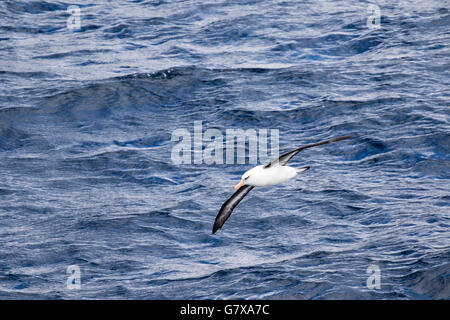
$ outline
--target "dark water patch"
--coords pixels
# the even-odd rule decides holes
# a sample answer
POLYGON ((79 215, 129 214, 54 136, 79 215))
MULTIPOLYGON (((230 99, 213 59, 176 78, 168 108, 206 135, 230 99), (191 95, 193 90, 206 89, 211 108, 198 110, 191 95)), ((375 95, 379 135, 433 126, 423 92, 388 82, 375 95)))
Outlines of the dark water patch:
POLYGON ((56 27, 52 25, 37 27, 31 27, 20 25, 16 26, 0 26, 0 30, 4 32, 24 33, 27 34, 42 34, 53 33, 62 29, 64 27, 56 27))
POLYGON ((112 51, 107 49, 103 49, 101 50, 79 50, 61 53, 39 56, 33 57, 36 59, 58 59, 68 57, 73 57, 82 56, 99 53, 105 53, 110 51, 112 51))
POLYGON ((429 176, 434 177, 445 179, 450 179, 450 160, 438 159, 426 159, 417 163, 414 168, 416 172, 421 172, 421 173, 429 176))
POLYGON ((131 28, 131 26, 122 23, 117 25, 107 28, 103 30, 105 39, 110 39, 117 38, 121 39, 126 38, 132 38, 133 36, 133 28, 131 28))
POLYGON ((450 295, 450 282, 449 284, 450 265, 447 263, 424 270, 416 271, 412 272, 401 279, 406 285, 413 295, 421 299, 431 296, 435 297, 437 299, 447 299, 450 295))
POLYGON ((114 141, 115 144, 121 146, 125 147, 126 146, 131 146, 139 148, 147 148, 159 146, 166 143, 169 139, 169 137, 167 136, 153 136, 146 138, 148 137, 138 139, 131 141, 120 142, 118 141, 114 141))
POLYGON ((4 196, 5 195, 9 195, 14 194, 18 191, 11 189, 0 188, 0 195, 4 196))
POLYGON ((47 141, 42 136, 35 134, 31 134, 23 130, 10 126, 6 127, 0 128, 0 151, 9 151, 17 149, 25 148, 29 148, 29 151, 36 149, 40 147, 49 145, 47 141))
POLYGON ((50 12, 62 10, 66 11, 67 7, 65 4, 57 2, 55 3, 51 3, 43 1, 25 1, 27 2, 19 1, 5 1, 5 4, 8 11, 15 13, 20 13, 39 14, 47 12, 50 12))
POLYGON ((45 72, 38 72, 40 71, 34 72, 23 72, 5 71, 0 71, 0 75, 9 76, 13 76, 25 78, 55 78, 59 76, 56 74, 49 73, 45 72))

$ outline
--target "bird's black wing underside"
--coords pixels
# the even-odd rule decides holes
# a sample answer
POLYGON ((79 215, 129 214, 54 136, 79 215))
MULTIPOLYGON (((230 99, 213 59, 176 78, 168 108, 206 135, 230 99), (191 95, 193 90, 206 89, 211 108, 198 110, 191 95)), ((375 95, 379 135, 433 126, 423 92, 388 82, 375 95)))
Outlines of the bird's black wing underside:
POLYGON ((239 188, 222 206, 215 220, 212 232, 213 234, 222 227, 240 201, 254 188, 254 186, 244 185, 239 188))
POLYGON ((287 162, 299 152, 305 149, 321 145, 339 141, 353 137, 351 136, 342 136, 340 137, 334 138, 326 140, 316 143, 306 145, 298 148, 286 153, 282 154, 279 158, 268 164, 264 166, 264 168, 268 168, 277 165, 283 166, 287 164, 287 162))

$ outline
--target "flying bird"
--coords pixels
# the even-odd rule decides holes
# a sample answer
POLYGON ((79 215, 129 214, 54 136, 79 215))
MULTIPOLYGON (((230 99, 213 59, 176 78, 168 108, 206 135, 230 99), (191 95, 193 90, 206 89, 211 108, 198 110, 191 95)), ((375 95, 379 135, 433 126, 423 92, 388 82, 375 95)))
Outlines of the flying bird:
POLYGON ((217 216, 216 217, 212 231, 213 235, 218 229, 220 229, 230 216, 234 209, 245 196, 256 186, 267 186, 281 183, 291 179, 298 174, 308 170, 311 166, 307 166, 299 168, 290 167, 286 165, 296 154, 305 149, 351 138, 353 136, 342 136, 340 137, 334 138, 316 143, 306 145, 283 154, 277 159, 268 164, 254 167, 243 174, 239 183, 234 188, 236 191, 222 206, 217 216))

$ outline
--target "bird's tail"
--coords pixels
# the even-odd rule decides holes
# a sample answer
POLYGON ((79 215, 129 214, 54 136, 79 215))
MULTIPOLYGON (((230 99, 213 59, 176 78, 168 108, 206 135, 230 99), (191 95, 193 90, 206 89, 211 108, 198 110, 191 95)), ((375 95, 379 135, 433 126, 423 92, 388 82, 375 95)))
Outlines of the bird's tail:
POLYGON ((295 167, 297 174, 298 174, 303 172, 311 168, 309 167, 311 166, 304 166, 306 167, 296 168, 295 167))

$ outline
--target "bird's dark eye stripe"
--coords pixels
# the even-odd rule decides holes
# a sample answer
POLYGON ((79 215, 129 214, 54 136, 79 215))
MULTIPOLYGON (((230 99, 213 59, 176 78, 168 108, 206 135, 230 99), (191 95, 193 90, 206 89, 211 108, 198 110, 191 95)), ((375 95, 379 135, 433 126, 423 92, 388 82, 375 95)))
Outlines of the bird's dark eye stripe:
POLYGON ((246 180, 249 178, 249 177, 248 176, 243 179, 246 180))

